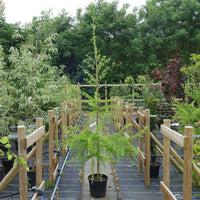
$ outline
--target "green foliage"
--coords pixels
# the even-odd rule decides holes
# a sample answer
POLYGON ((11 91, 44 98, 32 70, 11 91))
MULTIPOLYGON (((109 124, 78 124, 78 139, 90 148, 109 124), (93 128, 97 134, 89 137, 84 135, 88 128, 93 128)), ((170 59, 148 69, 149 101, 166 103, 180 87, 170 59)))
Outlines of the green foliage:
POLYGON ((117 96, 123 99, 128 99, 132 98, 132 87, 128 86, 129 85, 120 84, 119 86, 115 86, 111 88, 109 95, 110 97, 115 96, 117 96))
MULTIPOLYGON (((118 162, 121 157, 125 156, 132 162, 130 155, 134 156, 137 152, 137 151, 133 145, 131 144, 131 140, 139 136, 137 135, 133 136, 129 138, 128 139, 124 137, 124 131, 129 125, 128 125, 121 130, 117 133, 108 134, 108 135, 103 132, 102 128, 102 126, 105 132, 108 129, 104 124, 100 122, 95 130, 92 130, 88 125, 92 122, 88 122, 81 131, 77 134, 71 134, 71 131, 68 132, 66 139, 66 143, 67 145, 72 147, 72 151, 74 151, 76 156, 77 157, 73 160, 77 160, 79 165, 80 163, 82 166, 85 162, 91 158, 93 159, 97 158, 102 165, 105 161, 110 162, 118 162)), ((94 167, 95 166, 91 165, 92 173, 94 173, 94 167)))
POLYGON ((82 9, 77 10, 77 15, 72 17, 63 9, 57 16, 53 17, 51 10, 43 11, 41 16, 33 18, 31 23, 26 25, 22 29, 17 25, 7 24, 3 17, 3 23, 0 24, 0 42, 5 50, 6 58, 9 54, 9 50, 11 46, 18 46, 23 41, 32 40, 32 42, 37 49, 41 50, 44 40, 51 34, 58 34, 55 44, 58 50, 58 54, 51 54, 52 59, 50 60, 51 64, 59 67, 65 64, 64 71, 69 77, 73 83, 83 83, 85 79, 85 75, 82 71, 88 66, 83 63, 87 56, 94 56, 92 45, 92 28, 90 25, 92 22, 92 16, 96 17, 95 23, 97 27, 96 32, 96 39, 100 55, 105 55, 109 60, 109 72, 105 78, 108 83, 118 83, 131 75, 135 80, 138 75, 149 73, 156 68, 163 72, 170 57, 178 51, 182 56, 184 63, 188 63, 191 52, 194 53, 199 53, 200 47, 200 32, 198 20, 200 16, 199 11, 199 4, 198 0, 174 0, 170 1, 150 0, 144 6, 139 9, 135 8, 132 12, 127 12, 129 6, 125 5, 120 8, 117 1, 108 2, 103 0, 99 0, 89 4, 86 8, 84 13, 82 9), (14 31, 24 35, 24 39, 20 40, 16 38, 12 38, 14 31), (27 35, 31 34, 31 38, 27 35))
POLYGON ((186 74, 185 75, 188 79, 190 81, 188 85, 187 83, 184 88, 185 95, 185 99, 182 103, 175 101, 174 104, 174 109, 176 113, 175 114, 174 119, 178 119, 183 126, 185 126, 189 125, 194 127, 195 129, 195 134, 198 134, 199 130, 198 122, 200 118, 200 94, 199 79, 200 71, 198 71, 199 65, 199 57, 194 55, 191 59, 192 62, 190 66, 186 67, 184 67, 182 71, 186 74))
POLYGON ((133 77, 131 76, 129 76, 125 78, 125 83, 131 85, 131 86, 135 83, 133 77))
POLYGON ((134 80, 132 76, 129 76, 125 78, 125 84, 127 85, 124 85, 124 84, 120 82, 120 85, 118 86, 111 87, 109 94, 109 96, 110 98, 116 96, 126 100, 131 99, 132 99, 132 85, 134 84, 134 80))
POLYGON ((21 165, 25 166, 27 162, 21 157, 19 157, 19 161, 21 165))
MULTIPOLYGON (((174 107, 173 108, 175 112, 173 119, 178 120, 180 124, 179 130, 182 134, 185 126, 192 126, 194 129, 194 133, 195 135, 199 135, 200 129, 200 94, 199 77, 200 73, 199 68, 199 56, 197 55, 192 55, 191 61, 191 65, 183 68, 183 72, 184 72, 189 81, 189 83, 184 87, 185 97, 184 101, 182 102, 175 101, 174 103, 174 107)), ((193 147, 194 162, 197 164, 199 161, 199 153, 200 145, 199 138, 194 138, 194 149, 193 147)), ((200 185, 200 182, 199 177, 195 174, 193 172, 193 174, 197 179, 200 185)))
POLYGON ((65 75, 61 75, 63 72, 56 67, 50 66, 51 54, 57 52, 54 42, 56 38, 56 34, 51 34, 43 41, 37 41, 41 46, 35 46, 36 41, 32 41, 32 39, 22 45, 19 49, 12 47, 11 52, 9 59, 11 63, 11 67, 9 71, 9 76, 8 80, 10 85, 9 92, 13 98, 12 108, 13 112, 11 113, 17 122, 21 120, 28 124, 32 123, 35 118, 38 117, 44 116, 46 111, 51 108, 56 107, 66 100, 78 95, 79 91, 78 87, 71 86, 69 79, 65 75))
POLYGON ((191 62, 189 66, 185 67, 184 66, 182 70, 190 83, 194 81, 198 80, 199 77, 198 77, 200 74, 200 54, 191 54, 190 62, 191 60, 191 62))
POLYGON ((9 134, 9 126, 13 125, 15 126, 19 123, 25 125, 34 123, 35 118, 47 115, 47 111, 52 108, 56 107, 65 101, 66 101, 79 96, 80 92, 78 86, 71 85, 69 78, 63 73, 63 67, 55 67, 51 65, 51 54, 56 53, 57 49, 55 46, 56 34, 50 34, 42 42, 38 39, 33 40, 33 36, 30 32, 30 28, 25 30, 30 33, 29 38, 27 37, 25 42, 23 43, 24 37, 17 31, 12 37, 22 41, 21 47, 11 47, 9 57, 10 66, 8 67, 5 61, 6 59, 2 46, 0 46, 0 84, 1 88, 0 97, 0 124, 2 136, 9 134))
POLYGON ((97 169, 97 179, 101 180, 100 179, 100 163, 104 164, 105 161, 110 162, 118 162, 122 156, 126 156, 130 160, 129 154, 133 155, 137 153, 137 150, 131 145, 131 140, 137 136, 132 137, 128 138, 124 137, 124 131, 128 125, 123 129, 117 133, 105 134, 108 129, 107 125, 109 118, 108 110, 107 107, 101 107, 100 103, 99 92, 99 84, 101 80, 103 80, 107 73, 107 68, 105 67, 107 63, 107 58, 99 55, 98 50, 96 44, 96 30, 95 23, 96 19, 93 16, 93 22, 92 26, 93 30, 93 37, 94 57, 89 57, 84 61, 92 71, 85 70, 85 74, 87 75, 89 83, 95 85, 96 87, 94 98, 86 93, 82 93, 90 100, 89 104, 92 109, 91 113, 83 127, 68 128, 65 139, 65 145, 70 146, 75 153, 76 157, 72 160, 77 160, 79 164, 83 165, 87 160, 92 159, 91 168, 91 173, 94 174, 94 170, 97 169), (95 126, 91 127, 90 124, 95 124, 95 126))
POLYGON ((4 54, 2 46, 0 44, 0 86, 1 90, 0 95, 0 132, 1 136, 4 136, 8 134, 9 130, 8 131, 8 126, 11 122, 13 120, 12 116, 9 115, 10 110, 11 112, 11 107, 13 100, 12 96, 9 95, 9 93, 8 89, 11 88, 11 87, 8 82, 8 75, 9 75, 6 71, 6 64, 4 60, 5 60, 5 54, 4 54))
POLYGON ((194 133, 197 134, 199 133, 200 129, 198 124, 196 123, 199 121, 200 117, 200 108, 195 106, 194 104, 195 102, 190 103, 186 101, 184 102, 175 102, 173 110, 174 109, 176 111, 175 116, 174 114, 173 119, 178 120, 181 125, 179 131, 181 131, 183 134, 183 130, 185 126, 193 126, 194 128, 194 133))
POLYGON ((5 157, 9 160, 14 159, 14 164, 13 164, 14 166, 17 162, 17 155, 16 157, 15 153, 12 152, 11 148, 10 139, 9 141, 8 137, 4 137, 6 136, 0 138, 0 143, 7 149, 5 153, 4 151, 0 149, 0 155, 3 156, 7 156, 5 157))
POLYGON ((156 99, 155 98, 153 95, 149 95, 151 96, 145 98, 145 108, 150 109, 151 113, 151 115, 153 115, 157 114, 158 104, 158 100, 156 99))
POLYGON ((5 5, 2 0, 0 0, 0 20, 1 22, 4 16, 5 5))
POLYGON ((11 147, 9 143, 9 139, 6 137, 2 137, 0 140, 1 143, 5 145, 6 148, 10 148, 11 147))
POLYGON ((175 0, 169 1, 151 0, 147 1, 146 5, 141 8, 139 12, 140 14, 140 21, 143 21, 140 26, 141 30, 141 34, 143 41, 145 60, 148 60, 149 64, 153 64, 165 66, 171 56, 172 55, 179 51, 183 58, 187 64, 191 52, 199 52, 200 42, 198 36, 200 31, 195 31, 198 26, 199 29, 199 25, 197 25, 199 14, 198 10, 199 4, 198 0, 188 1, 190 0, 175 0), (194 47, 194 41, 198 42, 194 47))

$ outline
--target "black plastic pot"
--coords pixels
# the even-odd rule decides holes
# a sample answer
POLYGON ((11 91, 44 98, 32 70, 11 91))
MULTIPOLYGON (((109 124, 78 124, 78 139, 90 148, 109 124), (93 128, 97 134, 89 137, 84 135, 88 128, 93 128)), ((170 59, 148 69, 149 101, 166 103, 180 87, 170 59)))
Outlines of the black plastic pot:
POLYGON ((157 162, 153 163, 151 163, 150 166, 150 178, 158 178, 159 176, 159 169, 161 164, 157 162))
POLYGON ((105 196, 106 194, 106 190, 108 177, 106 175, 102 174, 101 173, 102 180, 98 180, 96 179, 97 175, 98 174, 94 174, 94 180, 90 180, 92 179, 92 175, 90 175, 88 176, 90 191, 90 195, 93 197, 97 198, 101 198, 105 196))
POLYGON ((0 183, 3 178, 4 176, 4 171, 3 167, 0 167, 0 183))
POLYGON ((28 184, 29 188, 31 188, 35 186, 36 186, 36 172, 34 171, 29 171, 28 173, 27 171, 28 180, 28 184))
POLYGON ((2 163, 5 173, 7 173, 12 169, 14 161, 14 159, 9 160, 6 158, 5 157, 2 161, 2 163))

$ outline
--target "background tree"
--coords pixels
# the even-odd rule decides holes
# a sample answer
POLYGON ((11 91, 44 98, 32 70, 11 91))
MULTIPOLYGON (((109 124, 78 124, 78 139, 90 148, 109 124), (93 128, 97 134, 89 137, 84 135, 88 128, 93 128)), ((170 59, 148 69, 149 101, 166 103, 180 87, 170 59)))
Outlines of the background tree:
POLYGON ((4 17, 5 3, 1 0, 0 1, 0 22, 2 22, 4 18, 4 17))
MULTIPOLYGON (((109 57, 112 64, 109 70, 110 70, 109 76, 106 77, 107 81, 112 83, 120 81, 118 80, 123 80, 129 75, 133 74, 137 74, 139 72, 134 73, 134 62, 139 61, 133 58, 137 58, 140 56, 140 45, 139 47, 140 40, 136 40, 137 32, 137 26, 136 13, 127 14, 128 5, 126 5, 122 8, 118 10, 118 2, 114 1, 110 3, 108 3, 102 0, 100 0, 95 4, 92 3, 87 7, 86 12, 83 16, 79 15, 79 24, 77 24, 83 28, 79 28, 85 31, 85 39, 90 38, 89 34, 90 32, 88 24, 91 24, 91 11, 93 7, 95 7, 96 23, 96 28, 97 44, 99 48, 100 53, 109 57), (130 48, 136 47, 137 50, 134 53, 134 50, 130 51, 130 48), (139 53, 135 53, 138 51, 139 53)), ((87 43, 92 42, 87 40, 87 43)), ((88 55, 89 50, 87 50, 88 55)))
POLYGON ((12 115, 8 115, 11 111, 11 107, 13 100, 11 96, 9 94, 9 87, 10 87, 8 83, 8 73, 6 73, 6 69, 5 56, 2 46, 0 44, 0 89, 1 87, 0 96, 0 132, 1 136, 3 136, 7 135, 9 131, 8 126, 11 122, 13 120, 12 115))
POLYGON ((143 22, 140 24, 141 34, 143 39, 144 49, 144 58, 148 64, 154 68, 155 66, 163 68, 167 63, 170 57, 178 52, 182 55, 183 60, 188 64, 190 53, 199 51, 199 31, 200 25, 198 21, 200 13, 199 12, 199 0, 193 0, 192 1, 186 0, 174 0, 170 1, 150 0, 152 1, 147 1, 146 5, 141 8, 139 12, 140 16, 140 22, 143 22), (196 41, 198 45, 194 46, 194 41, 196 41))
POLYGON ((110 83, 114 83, 123 82, 126 77, 131 75, 136 80, 139 75, 144 75, 149 74, 156 68, 164 71, 171 56, 179 52, 186 64, 189 62, 189 57, 191 53, 199 53, 200 47, 200 26, 199 21, 200 15, 199 8, 200 4, 198 0, 173 0, 169 1, 155 0, 149 0, 139 11, 136 7, 132 12, 127 13, 128 5, 127 3, 120 9, 118 5, 118 1, 109 2, 102 0, 91 2, 86 8, 84 13, 82 9, 78 9, 76 16, 72 17, 63 9, 56 17, 52 16, 51 10, 43 11, 41 17, 34 17, 31 23, 21 29, 16 25, 8 24, 5 22, 0 24, 0 42, 4 49, 6 58, 8 57, 10 47, 18 44, 19 40, 12 38, 13 33, 19 32, 24 37, 24 41, 31 40, 35 42, 35 46, 40 52, 42 43, 49 34, 57 34, 56 45, 58 52, 57 54, 51 54, 51 65, 60 66, 65 66, 63 72, 68 75, 73 83, 79 82, 84 83, 85 76, 83 72, 88 67, 82 62, 89 56, 93 56, 92 43, 92 32, 90 24, 92 23, 92 10, 95 10, 96 24, 96 40, 100 54, 105 56, 110 59, 108 76, 104 79, 110 83), (27 36, 32 33, 33 39, 27 36))
POLYGON ((71 86, 69 79, 67 78, 59 68, 52 66, 50 62, 51 58, 51 54, 56 53, 57 49, 54 43, 56 36, 55 34, 51 34, 43 41, 32 41, 32 35, 29 35, 31 38, 21 45, 19 49, 14 47, 11 48, 11 53, 9 57, 10 65, 8 82, 13 87, 9 92, 12 97, 13 95, 13 110, 12 114, 16 120, 16 124, 20 121, 30 124, 37 117, 46 115, 46 111, 50 109, 59 105, 66 100, 79 95, 78 88, 71 86))

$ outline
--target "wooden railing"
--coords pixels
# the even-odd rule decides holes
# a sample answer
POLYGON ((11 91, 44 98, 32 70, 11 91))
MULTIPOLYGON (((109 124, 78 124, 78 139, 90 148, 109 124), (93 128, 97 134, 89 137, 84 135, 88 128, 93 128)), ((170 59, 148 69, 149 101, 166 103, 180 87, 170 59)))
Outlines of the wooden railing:
MULTIPOLYGON (((139 131, 146 126, 147 130, 144 137, 145 140, 144 145, 145 152, 145 156, 141 153, 139 153, 139 173, 141 170, 142 163, 146 165, 150 157, 149 152, 150 138, 154 141, 157 149, 163 157, 163 180, 161 183, 161 189, 163 192, 163 196, 165 200, 177 199, 173 195, 169 188, 170 184, 169 185, 170 180, 169 177, 170 173, 169 168, 170 161, 181 173, 182 171, 184 179, 183 186, 183 196, 184 200, 190 200, 192 195, 192 182, 196 182, 198 185, 197 179, 192 177, 192 170, 200 178, 200 170, 194 162, 192 162, 193 157, 192 156, 192 146, 193 142, 192 133, 193 132, 192 127, 185 127, 185 135, 182 135, 171 129, 170 128, 170 120, 164 120, 165 124, 161 126, 161 133, 164 135, 163 140, 163 144, 158 140, 150 130, 150 111, 148 110, 143 111, 141 107, 137 112, 133 109, 133 105, 126 103, 124 106, 124 117, 127 123, 131 123, 134 128, 139 131), (184 161, 173 148, 169 144, 170 139, 175 142, 184 148, 184 161), (133 114, 137 113, 137 116, 139 120, 138 124, 135 119, 134 121, 133 114)), ((114 103, 112 110, 111 110, 114 115, 113 118, 118 125, 118 127, 122 127, 124 125, 118 122, 120 122, 118 117, 116 117, 116 111, 117 105, 121 101, 114 99, 111 101, 113 105, 114 103)), ((149 171, 148 166, 145 166, 145 185, 149 185, 149 171)), ((143 143, 142 138, 139 138, 139 149, 137 150, 143 151, 142 147, 143 143)), ((130 132, 130 126, 129 130, 127 136, 131 135, 130 132)))
POLYGON ((139 126, 138 131, 142 131, 143 128, 146 127, 145 135, 142 137, 139 137, 139 147, 137 148, 139 151, 138 158, 138 172, 141 173, 142 173, 142 163, 145 167, 145 185, 148 186, 150 185, 150 111, 151 110, 147 109, 143 112, 143 108, 141 107, 140 107, 138 112, 137 110, 137 115, 139 122, 139 126), (143 146, 145 147, 144 148, 145 155, 144 157, 143 150, 143 146), (146 145, 143 145, 143 138, 144 136, 144 140, 145 144, 146 145))
MULTIPOLYGON (((26 136, 26 127, 24 126, 18 126, 18 153, 19 159, 23 159, 26 163, 24 164, 19 163, 19 181, 20 195, 20 199, 24 200, 27 199, 28 193, 27 171, 27 150, 27 149, 36 142, 36 186, 44 191, 45 187, 45 183, 42 179, 42 160, 43 148, 43 144, 42 139, 43 141, 43 136, 45 133, 45 126, 42 126, 42 120, 41 118, 36 120, 37 128, 35 131, 30 134, 31 135, 26 136)), ((35 199, 35 194, 32 199, 32 200, 35 199)))
MULTIPOLYGON (((170 122, 165 119, 165 124, 161 126, 161 132, 164 136, 164 145, 162 145, 154 135, 150 131, 150 111, 146 109, 144 113, 141 107, 136 113, 132 105, 128 103, 124 104, 122 100, 112 98, 111 102, 111 111, 113 114, 113 119, 117 125, 116 129, 120 130, 123 126, 124 120, 125 117, 126 123, 131 123, 134 128, 139 131, 144 127, 147 127, 144 137, 145 141, 143 147, 143 142, 142 138, 139 138, 139 160, 139 172, 142 172, 142 162, 145 166, 145 185, 149 186, 150 182, 149 174, 150 172, 149 168, 150 158, 149 152, 150 138, 156 143, 156 147, 160 153, 164 156, 164 173, 163 182, 161 182, 161 189, 164 195, 164 199, 175 199, 169 188, 170 186, 169 181, 169 164, 170 162, 178 169, 183 172, 184 176, 183 190, 184 191, 184 200, 190 200, 191 194, 191 184, 192 178, 191 169, 200 177, 200 170, 192 161, 192 134, 191 127, 186 127, 184 136, 181 135, 170 129, 170 122), (174 141, 184 148, 186 152, 185 151, 184 161, 169 144, 170 139, 174 141), (137 113, 139 124, 133 118, 133 114, 137 113), (142 154, 143 148, 145 152, 145 156, 142 154)), ((44 127, 42 124, 41 119, 37 119, 36 124, 37 128, 33 133, 28 136, 25 135, 25 127, 22 126, 18 127, 19 156, 27 162, 36 152, 37 168, 36 166, 37 178, 37 187, 44 189, 44 182, 42 179, 42 158, 41 160, 42 152, 41 144, 45 142, 48 138, 49 142, 49 182, 53 182, 57 174, 58 164, 58 155, 54 154, 53 148, 58 149, 59 147, 58 143, 54 142, 59 140, 58 135, 58 130, 60 126, 62 138, 64 136, 65 128, 66 126, 70 126, 75 123, 78 118, 77 112, 80 112, 80 108, 81 100, 80 99, 70 102, 61 105, 61 110, 60 114, 57 114, 58 108, 49 111, 49 131, 45 134, 44 127), (26 152, 27 148, 36 142, 36 145, 27 156, 26 152)), ((23 197, 22 200, 27 200, 27 182, 26 165, 22 165, 21 163, 17 163, 0 183, 0 190, 1 192, 19 171, 20 187, 20 192, 23 197)), ((129 137, 131 134, 131 128, 130 126, 124 136, 129 137)), ((62 153, 66 152, 67 148, 62 148, 62 153)), ((32 199, 36 198, 37 194, 36 193, 32 199)))
MULTIPOLYGON (((137 92, 137 87, 142 87, 146 85, 147 84, 131 84, 133 85, 127 84, 108 84, 106 81, 105 84, 99 84, 99 87, 104 88, 104 97, 106 98, 100 100, 103 101, 107 102, 107 101, 109 98, 109 92, 108 88, 111 87, 127 86, 131 87, 131 94, 130 92, 131 98, 127 100, 132 103, 137 102, 137 106, 139 102, 143 102, 145 100, 141 98, 136 98, 135 95, 137 92)), ((90 85, 82 84, 78 83, 78 86, 81 88, 87 88, 96 87, 96 85, 90 85)), ((83 102, 86 102, 90 100, 88 100, 83 100, 83 102)), ((157 84, 152 84, 155 85, 157 84)))
POLYGON ((165 120, 163 125, 161 125, 161 132, 163 135, 164 152, 163 153, 163 181, 160 182, 160 186, 163 193, 163 199, 166 200, 176 199, 176 198, 172 193, 170 190, 170 141, 173 141, 183 148, 184 148, 184 156, 183 177, 183 200, 191 200, 192 198, 192 176, 193 148, 193 127, 189 126, 185 127, 185 131, 184 135, 182 135, 175 131, 171 129, 170 128, 170 120, 165 120))
MULTIPOLYGON (((45 128, 42 124, 42 119, 40 118, 36 119, 36 130, 30 134, 31 135, 26 136, 26 126, 18 126, 17 132, 18 136, 18 157, 21 161, 16 164, 9 172, 0 183, 0 192, 4 190, 4 189, 12 180, 17 174, 19 171, 19 175, 20 199, 23 200, 27 200, 28 196, 27 170, 27 163, 36 153, 36 184, 37 188, 42 189, 44 192, 45 187, 45 183, 42 177, 42 167, 43 145, 48 139, 49 145, 48 144, 49 158, 49 183, 53 183, 57 175, 58 171, 58 154, 54 152, 54 149, 60 150, 60 146, 62 146, 62 153, 65 154, 67 150, 67 147, 64 147, 64 144, 58 145, 59 141, 58 135, 59 125, 61 130, 61 137, 64 137, 65 133, 65 127, 69 126, 73 123, 75 124, 78 118, 78 114, 80 111, 81 103, 81 99, 77 99, 61 105, 61 110, 60 114, 57 114, 58 108, 49 111, 49 130, 45 135, 45 128), (35 143, 37 144, 33 148, 27 156, 27 148, 33 145, 35 143)), ((36 192, 32 199, 33 200, 37 199, 38 194, 36 192)))

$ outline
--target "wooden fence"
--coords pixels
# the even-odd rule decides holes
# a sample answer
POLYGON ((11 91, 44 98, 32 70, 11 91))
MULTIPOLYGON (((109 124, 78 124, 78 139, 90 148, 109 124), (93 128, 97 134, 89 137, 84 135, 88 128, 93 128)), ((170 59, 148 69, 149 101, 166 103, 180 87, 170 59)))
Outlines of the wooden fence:
MULTIPOLYGON (((100 100, 103 101, 107 102, 107 101, 109 98, 108 93, 109 95, 108 88, 108 87, 112 87, 127 86, 131 87, 132 89, 131 93, 132 99, 129 99, 129 101, 133 103, 136 102, 138 103, 144 101, 144 99, 135 98, 135 92, 136 92, 138 87, 141 87, 147 85, 145 84, 131 84, 133 85, 127 84, 108 84, 106 81, 105 84, 99 84, 99 87, 103 88, 104 86, 104 92, 105 96, 104 94, 105 98, 100 100)), ((78 85, 80 88, 84 88, 85 86, 85 88, 90 87, 88 88, 95 87, 97 86, 95 85, 86 85, 78 83, 78 85)), ((83 100, 86 102, 89 100, 83 100)))
MULTIPOLYGON (((30 135, 26 136, 26 127, 24 126, 18 126, 18 153, 19 159, 23 159, 26 163, 24 164, 19 163, 19 181, 20 195, 20 199, 24 200, 27 199, 28 193, 27 171, 27 150, 27 149, 36 142, 36 186, 44 191, 45 187, 45 183, 42 179, 42 163, 43 145, 42 140, 45 133, 45 126, 42 126, 42 119, 36 119, 37 129, 33 132, 30 135)), ((32 200, 36 198, 35 194, 32 200)))
POLYGON ((192 171, 193 151, 193 127, 189 126, 185 127, 185 131, 184 135, 182 135, 177 132, 170 129, 170 120, 165 120, 163 125, 161 125, 161 132, 163 135, 164 152, 163 153, 163 181, 160 182, 161 189, 163 193, 164 200, 173 200, 177 198, 171 193, 170 188, 170 141, 173 141, 183 148, 184 148, 184 152, 183 181, 183 200, 191 200, 192 198, 192 171))
POLYGON ((148 186, 150 185, 150 110, 148 109, 145 110, 145 112, 143 112, 143 108, 141 106, 137 112, 137 116, 139 121, 139 126, 138 131, 142 131, 143 127, 146 127, 147 129, 145 132, 144 139, 145 145, 143 145, 143 137, 139 137, 139 147, 137 148, 141 153, 137 154, 139 155, 138 163, 139 162, 138 168, 138 172, 141 173, 142 173, 142 163, 145 167, 145 185, 148 186), (144 151, 145 153, 145 157, 144 155, 142 151, 143 151, 143 146, 145 147, 144 151))
MULTIPOLYGON (((139 138, 139 147, 140 153, 144 148, 145 155, 139 153, 139 172, 142 172, 142 163, 145 167, 145 185, 150 186, 149 163, 150 156, 149 154, 150 138, 156 143, 156 147, 160 153, 164 156, 164 174, 163 180, 161 183, 161 189, 163 192, 164 199, 176 199, 170 191, 169 176, 170 175, 169 166, 170 161, 178 170, 183 171, 184 177, 183 189, 184 193, 184 200, 191 200, 192 174, 192 169, 200 178, 200 170, 192 161, 192 127, 186 127, 184 136, 170 129, 170 121, 165 120, 165 124, 161 126, 161 132, 164 136, 164 144, 162 145, 156 137, 150 132, 150 111, 145 109, 145 113, 141 107, 138 111, 133 110, 133 105, 128 103, 124 104, 123 100, 112 98, 111 103, 111 111, 113 114, 113 119, 115 122, 117 131, 124 126, 124 119, 126 119, 126 123, 131 123, 134 128, 139 131, 145 126, 148 127, 143 138, 139 138), (185 152, 184 161, 169 144, 170 139, 176 142, 181 146, 184 147, 185 152), (133 118, 133 114, 137 114, 139 122, 136 122, 133 118)), ((36 119, 36 130, 28 136, 26 136, 25 126, 18 127, 18 131, 19 157, 24 159, 27 162, 30 158, 36 154, 37 165, 36 169, 37 175, 36 185, 44 191, 44 182, 42 178, 42 144, 49 139, 49 182, 53 182, 57 174, 58 164, 58 155, 53 150, 59 148, 59 144, 52 141, 59 141, 58 131, 60 126, 61 132, 61 137, 64 137, 65 127, 70 126, 75 124, 78 118, 78 114, 80 111, 81 98, 67 103, 62 104, 60 112, 58 108, 49 111, 49 131, 45 134, 45 128, 42 124, 42 119, 36 119), (27 148, 34 143, 36 143, 36 145, 27 156, 27 148)), ((26 164, 24 165, 18 162, 10 171, 0 184, 0 190, 1 192, 12 179, 19 171, 20 194, 22 200, 27 200, 27 178, 26 164)), ((130 126, 124 136, 128 137, 131 135, 130 126)), ((62 153, 65 154, 67 150, 66 148, 62 148, 62 153)), ((37 195, 36 193, 32 199, 37 199, 37 195)))
MULTIPOLYGON (((43 181, 42 174, 43 145, 48 139, 49 145, 48 144, 49 158, 49 183, 53 183, 57 175, 59 166, 58 159, 58 153, 54 152, 54 149, 61 150, 58 144, 59 138, 58 134, 59 130, 59 125, 61 130, 61 137, 64 137, 65 133, 65 126, 71 126, 73 122, 75 124, 78 118, 78 114, 80 111, 81 100, 80 98, 73 101, 68 102, 61 105, 61 110, 62 111, 58 112, 58 108, 49 111, 49 131, 45 134, 45 126, 42 125, 42 119, 40 118, 36 119, 36 130, 31 133, 30 135, 26 136, 26 126, 18 126, 17 132, 18 134, 18 158, 24 162, 18 162, 9 172, 0 183, 0 192, 10 183, 15 176, 19 173, 19 177, 20 197, 21 200, 27 200, 28 196, 27 168, 27 162, 34 156, 36 156, 36 184, 37 188, 42 189, 44 192, 45 186, 45 182, 43 181), (33 145, 35 143, 37 144, 33 147, 29 154, 27 154, 27 148, 33 145)), ((65 154, 67 150, 67 148, 63 146, 65 144, 61 144, 62 148, 62 153, 65 154)), ((37 191, 31 200, 34 200, 38 199, 37 191)))
MULTIPOLYGON (((161 132, 164 136, 163 137, 163 144, 158 140, 150 130, 150 111, 148 110, 142 111, 144 110, 140 107, 137 112, 133 109, 133 105, 125 103, 123 115, 127 123, 131 123, 134 128, 139 132, 144 126, 148 127, 143 138, 139 138, 139 146, 138 150, 142 152, 145 148, 145 155, 139 152, 139 172, 142 172, 142 162, 145 166, 145 184, 147 187, 150 183, 149 171, 149 166, 148 166, 150 157, 149 153, 150 139, 154 141, 157 149, 163 157, 163 180, 160 184, 163 192, 163 200, 175 200, 175 198, 170 190, 170 167, 169 169, 170 162, 181 172, 183 173, 183 200, 190 200, 192 196, 192 182, 198 183, 196 179, 192 177, 192 170, 200 178, 200 170, 197 166, 192 160, 193 159, 192 155, 193 137, 192 139, 193 131, 193 127, 185 127, 185 135, 182 135, 175 131, 170 128, 170 120, 164 120, 164 125, 161 125, 161 132), (173 147, 170 146, 170 140, 175 142, 184 148, 184 160, 180 157, 173 147), (139 120, 138 124, 133 118, 133 114, 137 114, 139 120), (143 143, 143 139, 145 139, 144 145, 143 143)), ((119 119, 116 115, 117 110, 119 109, 118 107, 122 108, 122 104, 123 102, 118 99, 113 98, 111 101, 112 109, 111 111, 114 115, 113 119, 117 125, 117 127, 123 127, 123 125, 119 119)), ((125 133, 127 137, 129 135, 125 133)), ((130 129, 129 134, 130 136, 130 129)))

